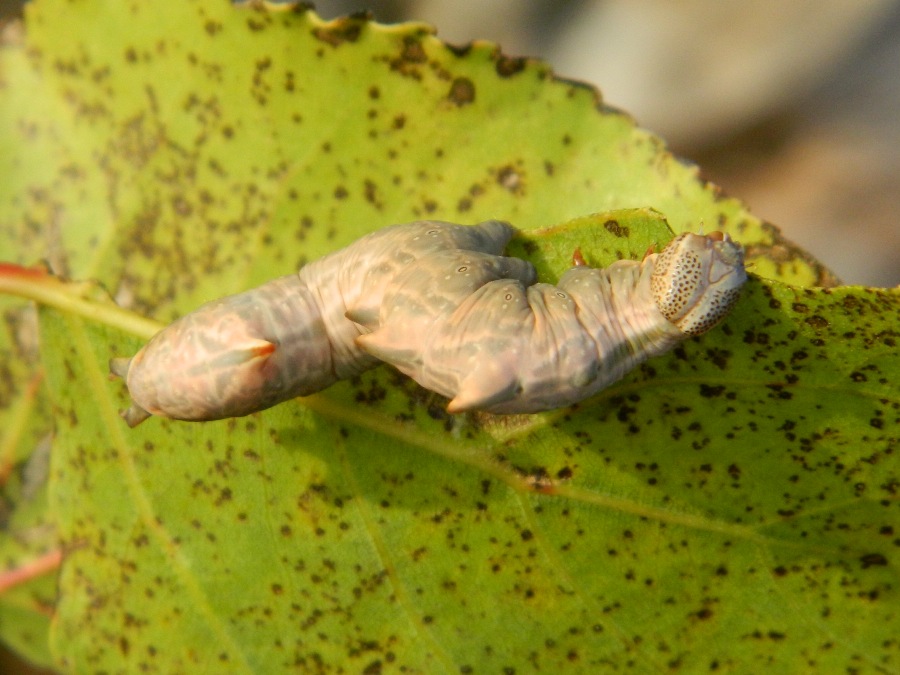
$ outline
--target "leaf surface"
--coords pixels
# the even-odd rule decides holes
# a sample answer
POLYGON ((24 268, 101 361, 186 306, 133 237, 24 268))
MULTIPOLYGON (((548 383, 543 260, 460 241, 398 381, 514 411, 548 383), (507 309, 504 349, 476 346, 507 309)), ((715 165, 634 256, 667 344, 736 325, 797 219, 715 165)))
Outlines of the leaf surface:
MULTIPOLYGON (((890 672, 898 667, 898 439, 898 291, 790 287, 829 280, 826 272, 731 199, 725 199, 623 114, 603 108, 589 87, 556 79, 544 64, 505 57, 487 43, 451 50, 421 25, 382 27, 359 18, 323 23, 310 12, 263 5, 235 8, 224 2, 137 3, 36 0, 28 8, 27 42, 5 48, 0 61, 0 159, 11 179, 0 185, 0 255, 27 265, 41 258, 72 279, 96 278, 134 315, 131 320, 91 289, 59 285, 40 311, 41 366, 21 361, 11 332, 3 345, 12 367, 7 412, 39 371, 46 385, 27 417, 34 430, 17 443, 20 465, 52 422, 55 431, 48 510, 65 552, 51 646, 60 668, 73 671, 390 672, 666 670, 890 672), (722 229, 746 244, 755 275, 731 317, 717 330, 643 366, 620 383, 574 408, 529 417, 446 416, 442 401, 385 367, 249 418, 201 424, 151 420, 130 431, 116 415, 127 403, 121 383, 108 381, 107 359, 134 353, 147 335, 146 315, 163 323, 207 300, 282 275, 383 225, 426 217, 465 222, 504 217, 523 230, 510 252, 533 259, 543 279, 552 281, 569 266, 576 246, 598 267, 666 242, 673 230, 722 229)), ((39 298, 37 280, 20 294, 39 298)))

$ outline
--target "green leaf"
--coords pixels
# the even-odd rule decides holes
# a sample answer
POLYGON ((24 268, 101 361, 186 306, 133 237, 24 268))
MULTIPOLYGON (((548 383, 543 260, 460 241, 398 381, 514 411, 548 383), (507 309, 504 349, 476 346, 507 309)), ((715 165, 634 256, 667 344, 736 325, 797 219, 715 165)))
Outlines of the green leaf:
MULTIPOLYGON (((0 289, 40 300, 41 363, 47 386, 29 400, 26 385, 38 376, 9 330, 1 346, 11 377, 2 403, 6 422, 20 401, 34 401, 26 432, 16 436, 16 466, 23 465, 51 422, 55 428, 48 510, 23 520, 55 523, 64 554, 51 646, 59 668, 70 671, 390 672, 675 670, 891 672, 899 663, 900 478, 894 453, 900 434, 898 291, 787 286, 827 281, 827 272, 730 199, 724 199, 623 114, 603 108, 590 88, 556 79, 543 63, 506 58, 488 43, 450 50, 421 25, 379 26, 360 18, 323 23, 308 11, 260 4, 238 8, 210 0, 166 4, 37 0, 28 7, 27 41, 0 53, 0 217, 0 258, 30 264, 42 257, 58 274, 99 280, 133 316, 88 289, 8 268, 0 272, 0 289), (260 283, 385 225, 425 217, 465 222, 506 218, 525 231, 510 250, 534 261, 544 279, 552 280, 569 266, 576 246, 593 265, 631 257, 685 229, 724 229, 747 246, 755 275, 731 317, 717 330, 647 364, 618 384, 574 408, 533 416, 447 416, 443 401, 387 368, 246 418, 197 425, 152 419, 132 431, 116 415, 127 401, 122 383, 108 381, 107 359, 136 352, 150 328, 143 315, 164 322, 204 301, 260 283)), ((9 501, 25 515, 24 502, 8 482, 9 501)), ((4 538, 12 542, 23 530, 5 525, 4 538)), ((21 303, 7 306, 18 327, 21 303)))
POLYGON ((56 528, 47 510, 47 496, 44 481, 49 463, 50 442, 48 438, 37 447, 32 458, 16 467, 16 472, 3 477, 3 502, 0 506, 0 514, 3 518, 3 534, 0 538, 0 558, 4 570, 0 575, 0 624, 3 641, 33 663, 48 667, 54 662, 49 650, 47 635, 56 600, 56 580, 52 573, 59 565, 59 554, 55 547, 57 543, 56 528))
POLYGON ((58 543, 55 525, 47 509, 46 484, 53 438, 48 399, 42 370, 38 362, 37 344, 38 326, 33 310, 7 297, 0 297, 0 310, 3 320, 0 330, 0 639, 36 664, 50 665, 53 661, 48 649, 47 634, 56 597, 55 580, 39 562, 53 556, 58 543))

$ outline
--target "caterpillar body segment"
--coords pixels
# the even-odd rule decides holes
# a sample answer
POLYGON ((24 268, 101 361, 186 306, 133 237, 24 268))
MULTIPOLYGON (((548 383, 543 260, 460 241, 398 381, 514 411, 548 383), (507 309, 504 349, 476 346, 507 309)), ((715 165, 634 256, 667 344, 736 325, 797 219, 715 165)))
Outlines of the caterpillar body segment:
POLYGON ((207 303, 159 332, 132 359, 113 359, 110 370, 125 380, 133 405, 122 415, 132 427, 153 414, 180 420, 202 421, 246 415, 298 396, 311 394, 378 364, 377 359, 361 350, 354 340, 375 326, 384 293, 398 272, 431 253, 449 250, 481 251, 497 255, 502 252, 515 229, 497 220, 466 226, 436 221, 422 221, 389 227, 368 235, 345 248, 305 266, 296 274, 282 277, 251 290, 207 303))

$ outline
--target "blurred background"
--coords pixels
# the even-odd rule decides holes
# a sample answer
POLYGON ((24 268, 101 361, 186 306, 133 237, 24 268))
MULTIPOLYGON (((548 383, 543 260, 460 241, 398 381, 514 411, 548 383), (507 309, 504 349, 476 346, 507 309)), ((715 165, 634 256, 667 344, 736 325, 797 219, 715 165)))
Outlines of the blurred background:
MULTIPOLYGON (((775 224, 791 239, 830 267, 845 283, 884 286, 900 285, 900 0, 603 0, 320 0, 314 4, 324 19, 367 10, 381 23, 420 20, 438 27, 438 36, 454 45, 482 39, 498 43, 509 56, 533 56, 549 63, 558 75, 591 83, 601 89, 605 103, 628 112, 640 125, 665 139, 674 153, 699 165, 704 177, 745 202, 756 215, 775 224)), ((22 0, 0 0, 0 20, 20 14, 22 0)))
POLYGON ((830 267, 845 283, 884 286, 900 285, 900 2, 893 0, 568 0, 398 0, 318 0, 315 7, 325 19, 368 9, 380 21, 422 20, 438 27, 438 37, 457 45, 481 38, 499 43, 507 55, 536 57, 548 62, 559 76, 586 81, 599 87, 606 103, 626 111, 641 125, 665 139, 674 153, 700 165, 704 177, 745 202, 756 215, 777 225, 791 239, 830 267))

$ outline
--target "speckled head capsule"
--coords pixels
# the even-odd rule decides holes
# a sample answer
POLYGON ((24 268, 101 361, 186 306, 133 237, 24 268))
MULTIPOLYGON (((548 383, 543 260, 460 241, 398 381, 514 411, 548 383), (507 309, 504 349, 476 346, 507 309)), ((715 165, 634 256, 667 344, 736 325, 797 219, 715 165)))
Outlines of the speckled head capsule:
POLYGON ((679 235, 658 255, 651 279, 652 296, 661 314, 687 335, 700 335, 715 326, 728 312, 739 296, 740 289, 747 279, 741 247, 726 234, 713 232, 706 236, 689 233, 679 235))

